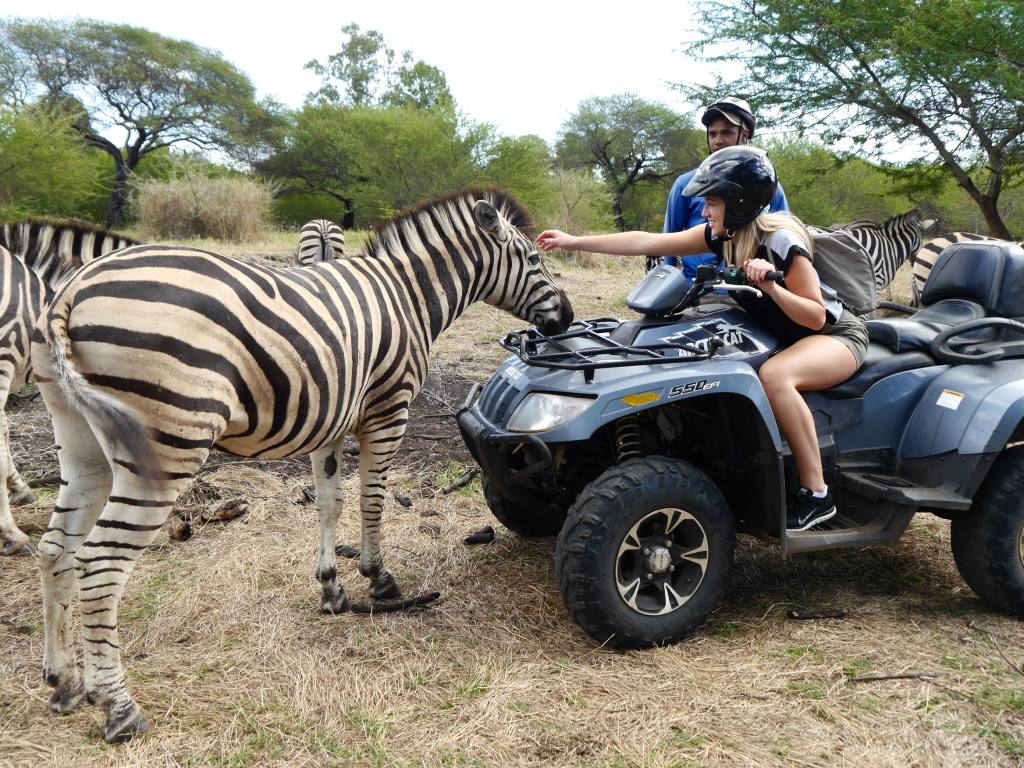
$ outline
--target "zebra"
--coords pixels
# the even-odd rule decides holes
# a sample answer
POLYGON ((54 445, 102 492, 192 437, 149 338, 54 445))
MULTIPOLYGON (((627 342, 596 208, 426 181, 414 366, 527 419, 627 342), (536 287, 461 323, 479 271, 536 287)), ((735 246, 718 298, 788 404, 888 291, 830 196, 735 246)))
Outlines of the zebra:
MULTIPOLYGON (((911 301, 913 306, 920 306, 923 290, 932 269, 942 251, 956 242, 994 240, 999 238, 968 232, 951 232, 928 241, 916 253, 913 260, 913 271, 911 287, 912 297, 911 301)), ((1024 242, 1017 244, 1024 246, 1024 242)))
POLYGON ((902 264, 913 257, 921 247, 924 233, 935 223, 931 220, 922 220, 918 208, 888 219, 880 224, 869 220, 859 220, 845 224, 835 225, 831 228, 846 231, 863 246, 870 256, 875 277, 876 291, 880 296, 883 290, 887 290, 891 299, 891 283, 902 264))
POLYGON ((337 224, 325 219, 314 219, 303 225, 299 232, 299 240, 295 258, 296 263, 303 266, 333 259, 340 258, 344 255, 345 243, 344 231, 337 224))
POLYGON ((272 458, 301 454, 311 455, 320 529, 316 576, 322 587, 320 610, 334 615, 350 607, 336 574, 335 535, 342 493, 341 458, 342 436, 353 433, 359 441, 362 531, 359 567, 375 599, 401 595, 394 577, 385 569, 379 543, 387 471, 405 432, 410 403, 424 382, 432 342, 473 302, 481 299, 537 326, 542 333, 561 333, 573 320, 566 292, 556 287, 533 242, 519 230, 529 219, 514 198, 498 190, 468 190, 421 203, 380 226, 363 253, 305 267, 262 266, 196 249, 158 245, 133 247, 82 268, 59 292, 36 327, 32 348, 37 381, 53 420, 62 480, 52 519, 37 548, 44 595, 45 643, 44 678, 54 688, 49 709, 68 713, 85 697, 107 710, 106 741, 125 741, 149 726, 128 690, 118 650, 117 605, 139 553, 153 540, 179 494, 215 445, 238 455, 272 458), (84 672, 74 663, 70 618, 77 587, 81 607, 84 672))
POLYGON ((29 355, 31 331, 40 315, 46 298, 47 286, 24 262, 0 245, 0 477, 5 479, 0 488, 0 554, 5 556, 15 554, 28 548, 28 538, 15 524, 11 511, 11 505, 18 506, 34 502, 35 496, 16 470, 10 450, 8 420, 3 406, 11 392, 16 392, 25 386, 31 374, 29 355))
POLYGON ((22 220, 3 224, 0 228, 0 365, 0 477, 4 478, 0 491, 0 555, 12 555, 27 549, 28 537, 17 528, 10 511, 11 506, 32 503, 36 497, 18 473, 10 451, 7 419, 2 409, 10 394, 22 388, 31 376, 29 333, 56 287, 76 269, 102 255, 135 242, 85 222, 75 221, 22 220))
POLYGON ((85 221, 70 220, 27 219, 5 223, 0 227, 0 244, 16 256, 22 259, 51 287, 55 287, 76 269, 102 255, 138 243, 138 241, 121 236, 85 221))

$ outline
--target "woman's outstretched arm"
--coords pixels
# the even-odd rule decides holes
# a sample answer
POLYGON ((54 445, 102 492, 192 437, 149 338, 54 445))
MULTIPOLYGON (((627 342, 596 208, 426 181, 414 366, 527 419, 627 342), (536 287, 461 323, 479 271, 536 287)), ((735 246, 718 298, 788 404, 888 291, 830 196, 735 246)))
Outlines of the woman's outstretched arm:
POLYGON ((699 225, 681 232, 665 233, 652 233, 637 231, 588 236, 572 236, 558 230, 547 230, 541 233, 537 240, 538 246, 545 252, 557 248, 569 251, 584 251, 598 253, 621 255, 665 256, 683 256, 703 253, 708 250, 704 235, 705 225, 699 225))

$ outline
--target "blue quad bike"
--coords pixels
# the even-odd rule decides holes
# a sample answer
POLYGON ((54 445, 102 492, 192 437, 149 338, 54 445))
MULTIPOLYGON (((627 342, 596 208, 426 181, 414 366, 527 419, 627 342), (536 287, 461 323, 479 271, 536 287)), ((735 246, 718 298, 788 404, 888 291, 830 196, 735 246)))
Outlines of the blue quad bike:
POLYGON ((677 642, 700 626, 722 597, 733 567, 736 534, 744 533, 779 542, 782 556, 811 551, 896 543, 916 512, 926 511, 952 521, 952 551, 961 576, 991 608, 1024 616, 1024 322, 1024 274, 1024 250, 1009 243, 974 242, 951 245, 938 259, 922 295, 923 309, 908 317, 868 320, 870 347, 864 364, 852 378, 831 390, 804 394, 815 420, 825 474, 840 512, 822 527, 797 533, 786 529, 786 498, 799 486, 790 455, 756 372, 778 348, 777 339, 754 325, 726 293, 751 290, 740 271, 702 267, 691 286, 676 267, 659 265, 634 288, 626 303, 641 316, 627 321, 605 318, 575 323, 565 334, 547 337, 532 330, 509 334, 501 344, 513 353, 482 388, 476 384, 456 417, 464 439, 482 469, 483 493, 492 512, 507 528, 524 537, 557 535, 556 576, 567 611, 596 641, 625 649, 677 642))

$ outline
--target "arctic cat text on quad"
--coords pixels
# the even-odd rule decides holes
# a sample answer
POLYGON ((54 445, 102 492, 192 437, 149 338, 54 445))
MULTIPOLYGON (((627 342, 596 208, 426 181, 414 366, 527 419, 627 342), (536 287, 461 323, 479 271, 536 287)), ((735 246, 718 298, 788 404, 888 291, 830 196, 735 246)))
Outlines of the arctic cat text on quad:
POLYGON ((724 276, 706 266, 691 287, 676 267, 658 266, 632 291, 627 304, 642 315, 626 322, 608 318, 579 322, 564 334, 547 338, 533 330, 510 334, 502 343, 513 354, 481 389, 475 386, 457 417, 464 439, 483 470, 483 491, 492 512, 506 527, 523 536, 558 535, 555 570, 569 614, 597 641, 628 649, 678 641, 699 626, 721 598, 731 573, 737 531, 779 541, 783 556, 810 551, 895 543, 918 510, 952 519, 952 550, 959 570, 972 589, 994 609, 1024 615, 1024 443, 1024 354, 1024 250, 1002 242, 971 242, 951 246, 938 260, 922 296, 925 307, 909 318, 868 320, 871 343, 864 365, 851 379, 828 391, 804 394, 816 423, 826 481, 830 484, 840 514, 820 528, 801 532, 786 531, 786 496, 797 486, 795 470, 756 372, 779 344, 730 301, 716 301, 715 291, 751 290, 738 270, 724 276))

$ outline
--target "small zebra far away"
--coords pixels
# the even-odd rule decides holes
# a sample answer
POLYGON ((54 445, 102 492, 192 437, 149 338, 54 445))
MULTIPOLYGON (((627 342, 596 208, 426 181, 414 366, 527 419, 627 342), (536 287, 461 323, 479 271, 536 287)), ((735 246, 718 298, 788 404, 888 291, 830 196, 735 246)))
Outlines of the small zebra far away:
POLYGON ((515 199, 498 191, 469 190, 425 203, 383 224, 362 253, 301 268, 262 266, 194 249, 143 245, 84 267, 62 288, 37 327, 32 346, 37 382, 53 419, 62 481, 51 522, 38 547, 45 616, 45 681, 55 689, 49 703, 52 712, 69 712, 86 699, 107 711, 106 741, 122 741, 149 727, 128 690, 119 652, 118 603, 136 560, 161 528, 179 494, 215 445, 237 455, 272 458, 310 453, 321 529, 315 571, 322 588, 320 607, 324 613, 345 612, 350 606, 336 573, 335 534, 342 498, 342 438, 349 433, 358 438, 362 532, 359 566, 375 599, 400 596, 395 579, 384 567, 380 544, 387 473, 406 430, 410 404, 425 380, 432 343, 471 303, 483 299, 550 334, 566 330, 573 318, 567 295, 555 285, 532 240, 519 230, 529 219, 515 199), (72 645, 72 617, 76 594, 81 607, 84 677, 72 645))
POLYGON ((300 228, 298 245, 295 258, 297 264, 304 266, 344 257, 345 248, 345 237, 343 229, 333 222, 325 219, 315 219, 306 223, 300 228))
POLYGON ((0 365, 0 477, 5 479, 0 488, 0 555, 16 554, 26 548, 29 539, 16 525, 10 510, 11 506, 32 503, 36 498, 18 472, 10 452, 7 418, 2 409, 10 394, 22 388, 31 376, 29 335, 44 305, 52 297, 54 289, 78 268, 100 256, 136 242, 84 222, 72 221, 24 220, 5 223, 0 227, 0 365))
MULTIPOLYGON (((930 240, 921 247, 916 254, 913 261, 913 274, 911 287, 913 307, 920 306, 921 298, 925 284, 941 252, 954 243, 970 241, 996 240, 992 237, 968 232, 951 232, 930 240)), ((1019 242, 1018 245, 1024 246, 1024 242, 1019 242)))
POLYGON ((867 220, 859 220, 846 224, 833 225, 833 229, 840 229, 848 232, 863 246, 870 256, 875 277, 876 290, 879 296, 886 289, 891 300, 891 284, 896 274, 902 265, 918 253, 922 246, 923 234, 935 224, 933 220, 922 220, 916 208, 906 213, 895 216, 880 223, 867 220))

